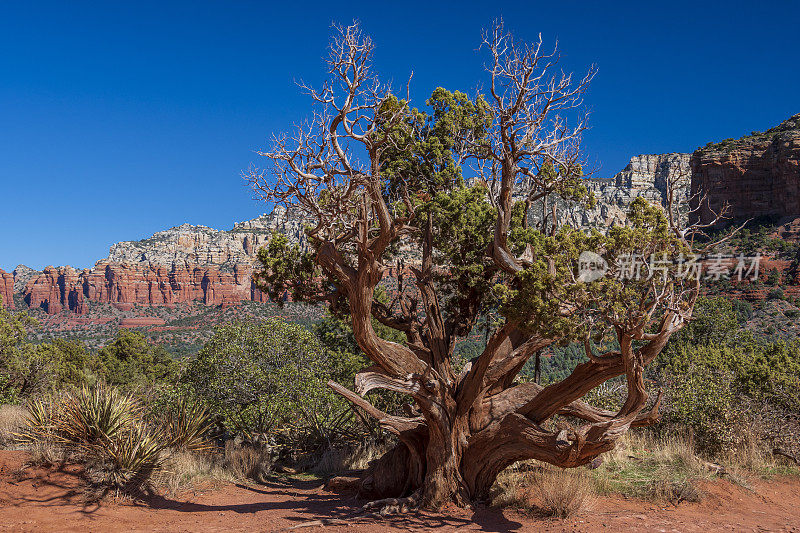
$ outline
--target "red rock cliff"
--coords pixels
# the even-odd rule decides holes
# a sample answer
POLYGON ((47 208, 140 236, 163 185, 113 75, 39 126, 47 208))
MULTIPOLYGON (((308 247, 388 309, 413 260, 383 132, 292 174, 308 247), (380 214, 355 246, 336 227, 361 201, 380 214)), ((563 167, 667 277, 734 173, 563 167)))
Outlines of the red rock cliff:
POLYGON ((13 292, 14 280, 13 275, 0 269, 0 296, 2 299, 2 305, 12 310, 15 306, 13 298, 13 292))
POLYGON ((764 133, 757 132, 737 140, 732 139, 709 145, 694 152, 691 158, 692 177, 691 188, 692 195, 707 194, 707 200, 700 206, 699 219, 706 224, 714 219, 714 212, 719 212, 726 203, 731 207, 730 215, 735 219, 753 218, 764 216, 784 217, 800 215, 800 113, 764 133))
POLYGON ((43 270, 42 274, 29 281, 23 292, 23 297, 28 306, 34 308, 42 308, 49 314, 57 314, 65 307, 80 314, 85 313, 86 309, 82 285, 82 279, 80 274, 70 267, 55 268, 49 265, 43 270))
POLYGON ((232 273, 222 272, 215 268, 190 266, 166 268, 161 266, 114 264, 100 264, 79 273, 69 267, 48 267, 37 277, 30 281, 24 289, 23 296, 30 307, 40 307, 50 314, 56 314, 65 308, 80 314, 86 313, 90 301, 113 304, 123 308, 130 308, 136 305, 172 305, 201 299, 207 305, 234 305, 246 300, 267 301, 267 297, 252 285, 251 278, 251 269, 237 264, 232 273))

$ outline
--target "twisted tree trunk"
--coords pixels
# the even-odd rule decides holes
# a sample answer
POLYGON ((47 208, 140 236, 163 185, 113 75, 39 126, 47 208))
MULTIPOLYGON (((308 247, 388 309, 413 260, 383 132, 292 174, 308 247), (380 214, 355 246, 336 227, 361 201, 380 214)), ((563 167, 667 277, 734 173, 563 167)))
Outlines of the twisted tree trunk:
MULTIPOLYGON (((522 383, 504 388, 485 385, 474 400, 464 394, 477 367, 469 367, 452 387, 431 379, 410 375, 403 381, 388 377, 373 368, 357 376, 357 389, 361 394, 378 387, 403 390, 413 396, 424 416, 408 418, 389 415, 375 408, 359 395, 333 382, 329 384, 334 390, 378 420, 382 426, 398 435, 397 446, 372 463, 363 476, 359 488, 362 497, 378 501, 374 504, 392 510, 416 507, 436 509, 449 502, 465 505, 488 498, 490 490, 500 472, 517 461, 533 459, 566 468, 584 465, 611 449, 630 427, 647 425, 656 421, 661 394, 650 411, 642 412, 648 396, 644 388, 643 369, 661 350, 675 327, 674 321, 664 320, 660 333, 639 349, 633 349, 633 338, 621 335, 621 352, 598 356, 578 366, 567 379, 547 387, 532 383, 522 383), (592 407, 579 399, 588 391, 611 378, 625 374, 628 381, 628 398, 618 413, 592 407), (584 420, 585 424, 574 430, 551 431, 542 427, 545 421, 557 414, 584 420)), ((498 376, 497 367, 490 364, 486 375, 498 376)))

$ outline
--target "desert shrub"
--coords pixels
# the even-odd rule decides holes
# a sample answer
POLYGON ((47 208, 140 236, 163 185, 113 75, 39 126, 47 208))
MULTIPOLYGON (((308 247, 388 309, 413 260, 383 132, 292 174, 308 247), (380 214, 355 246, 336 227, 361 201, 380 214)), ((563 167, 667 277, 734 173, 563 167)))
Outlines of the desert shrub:
POLYGON ((210 435, 214 421, 207 408, 198 401, 187 396, 181 396, 176 402, 169 406, 163 417, 163 428, 169 439, 169 446, 174 449, 189 451, 207 451, 213 447, 209 440, 210 435))
POLYGON ((59 405, 59 401, 52 396, 42 397, 43 398, 32 399, 27 402, 27 414, 24 420, 19 433, 15 435, 16 439, 21 442, 27 444, 31 444, 36 442, 55 441, 57 438, 55 427, 55 411, 59 405))
POLYGON ((43 373, 40 368, 46 365, 46 361, 40 357, 35 357, 38 353, 33 346, 26 342, 27 330, 36 323, 25 314, 14 314, 0 304, 0 399, 4 403, 19 403, 22 398, 43 387, 43 373))
POLYGON ((682 426, 690 428, 694 432, 696 445, 706 452, 712 454, 728 453, 742 444, 743 427, 753 426, 755 413, 752 405, 762 405, 768 411, 785 413, 796 412, 800 407, 800 343, 772 342, 757 337, 740 327, 741 311, 730 300, 723 298, 700 299, 695 309, 695 319, 673 338, 657 360, 650 377, 665 388, 667 393, 664 409, 664 425, 669 426, 682 426))
POLYGON ((144 385, 151 385, 158 382, 174 381, 178 375, 180 365, 160 346, 150 344, 141 334, 121 328, 114 341, 98 351, 98 373, 103 380, 110 384, 128 389, 144 385))
POLYGON ((38 324, 25 313, 14 314, 0 306, 0 403, 20 403, 30 396, 45 394, 54 390, 79 386, 89 380, 94 370, 93 359, 82 344, 60 340, 39 344, 30 343, 27 339, 28 333, 38 324))
POLYGON ((765 282, 768 285, 773 287, 779 285, 781 280, 781 272, 776 269, 772 269, 767 276, 765 282))
POLYGON ((774 288, 767 293, 767 299, 772 300, 780 299, 784 299, 784 291, 780 288, 774 288))
MULTIPOLYGON (((733 375, 728 369, 709 366, 702 361, 670 372, 667 383, 668 389, 667 398, 668 410, 664 420, 669 424, 691 428, 701 449, 713 454, 737 446, 740 426, 744 423, 743 413, 736 408, 736 394, 733 384, 733 375)), ((697 355, 701 357, 706 354, 698 354, 696 349, 686 357, 697 355)))
POLYGON ((739 324, 744 323, 753 318, 753 308, 752 303, 742 300, 735 299, 737 300, 731 300, 731 307, 736 319, 739 324))
POLYGON ((98 385, 91 387, 85 386, 76 393, 66 397, 61 405, 54 412, 54 428, 56 436, 69 444, 84 445, 112 442, 118 440, 133 427, 141 416, 141 407, 132 396, 121 393, 114 388, 98 385))
POLYGON ((11 382, 11 376, 7 374, 0 374, 0 405, 18 405, 21 401, 18 390, 11 382))
POLYGON ((329 352, 322 347, 316 337, 304 327, 275 318, 260 323, 235 323, 219 327, 212 338, 189 364, 184 378, 193 393, 208 405, 211 414, 220 417, 229 432, 251 438, 267 434, 272 441, 286 444, 292 447, 314 446, 331 440, 341 425, 341 418, 350 411, 346 404, 326 386, 326 381, 336 370, 336 363, 329 352))
POLYGON ((167 440, 161 432, 138 420, 112 438, 104 437, 88 448, 89 477, 100 489, 114 489, 135 495, 147 484, 153 473, 161 467, 164 462, 167 440))

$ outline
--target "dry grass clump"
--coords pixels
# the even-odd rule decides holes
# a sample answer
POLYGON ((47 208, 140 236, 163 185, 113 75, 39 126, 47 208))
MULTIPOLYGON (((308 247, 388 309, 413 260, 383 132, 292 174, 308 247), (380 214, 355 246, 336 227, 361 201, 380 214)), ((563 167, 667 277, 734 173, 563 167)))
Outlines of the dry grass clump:
POLYGON ((600 494, 618 493, 631 497, 654 501, 670 501, 674 503, 682 501, 699 501, 702 495, 696 485, 696 481, 711 478, 722 469, 698 457, 695 453, 690 439, 680 435, 673 435, 662 438, 656 438, 649 434, 635 434, 631 433, 613 450, 604 456, 604 463, 591 473, 595 488, 600 494))
POLYGON ((731 480, 744 487, 750 488, 750 481, 754 478, 764 478, 768 479, 775 475, 789 475, 800 476, 800 465, 795 454, 780 448, 770 448, 759 438, 757 433, 747 429, 743 434, 739 446, 724 455, 722 460, 726 466, 726 473, 731 480))
POLYGON ((678 503, 682 501, 699 501, 703 496, 697 485, 697 481, 711 478, 727 470, 697 456, 693 451, 691 439, 679 435, 657 438, 650 434, 637 434, 631 433, 613 450, 603 456, 603 463, 594 470, 586 467, 564 470, 532 461, 518 463, 502 473, 493 488, 492 499, 494 506, 514 507, 542 515, 565 518, 591 509, 600 494, 617 494, 645 500, 678 503))
POLYGON ((593 489, 592 484, 585 470, 581 469, 576 470, 548 469, 537 473, 534 478, 534 499, 538 504, 538 511, 547 516, 566 518, 591 509, 596 501, 596 495, 593 489))
POLYGON ((27 462, 28 465, 35 466, 40 466, 47 467, 66 463, 69 459, 70 455, 64 446, 58 444, 50 440, 43 440, 32 443, 28 448, 30 458, 27 462))
POLYGON ((242 478, 230 470, 212 455, 188 451, 176 451, 167 458, 159 472, 154 477, 153 483, 173 495, 181 491, 190 489, 198 483, 207 481, 212 482, 236 482, 242 478))
POLYGON ((367 468, 372 461, 378 458, 386 452, 386 446, 379 445, 371 442, 355 446, 335 447, 330 447, 325 451, 313 470, 317 475, 330 475, 355 470, 361 470, 367 468))
MULTIPOLYGON (((490 492, 490 499, 493 506, 506 508, 507 507, 523 509, 528 507, 528 489, 532 486, 533 480, 533 474, 525 466, 534 464, 525 462, 513 465, 501 473, 498 477, 490 492)), ((537 465, 532 468, 542 468, 537 465)))
POLYGON ((237 445, 232 441, 228 441, 225 446, 223 463, 225 470, 231 472, 235 477, 251 479, 260 482, 264 482, 272 470, 273 462, 271 451, 268 446, 258 446, 246 444, 241 445, 237 445))
POLYGON ((540 467, 526 462, 506 471, 501 475, 493 488, 492 501, 493 505, 503 507, 513 507, 544 516, 566 518, 588 511, 593 507, 597 498, 591 480, 585 469, 574 469, 566 470, 548 466, 540 467))
POLYGON ((13 446, 16 441, 15 435, 21 430, 28 412, 23 406, 13 405, 0 405, 0 448, 5 448, 13 446))

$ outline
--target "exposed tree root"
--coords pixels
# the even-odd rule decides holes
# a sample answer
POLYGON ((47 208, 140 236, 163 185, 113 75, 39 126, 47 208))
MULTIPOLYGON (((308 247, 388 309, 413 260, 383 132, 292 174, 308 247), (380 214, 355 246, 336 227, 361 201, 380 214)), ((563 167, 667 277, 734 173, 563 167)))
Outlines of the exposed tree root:
POLYGON ((794 455, 788 452, 778 448, 774 448, 772 452, 774 455, 781 456, 787 458, 792 461, 797 465, 800 466, 800 460, 794 455))
POLYGON ((413 511, 419 510, 420 504, 420 496, 418 491, 410 496, 402 498, 387 498, 369 502, 360 508, 360 513, 369 513, 370 516, 384 517, 397 514, 404 514, 413 511))
POLYGON ((299 523, 286 529, 287 530, 293 530, 305 528, 310 527, 320 527, 332 525, 346 525, 349 523, 345 520, 341 519, 330 518, 332 519, 321 519, 308 521, 299 523))

